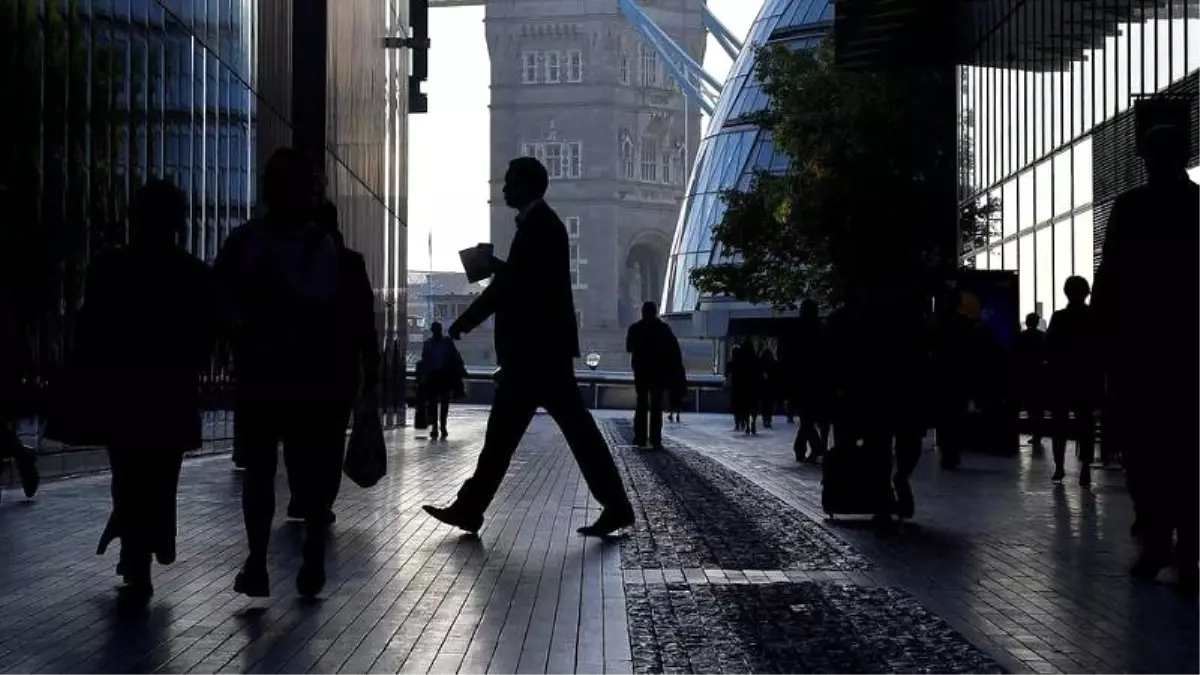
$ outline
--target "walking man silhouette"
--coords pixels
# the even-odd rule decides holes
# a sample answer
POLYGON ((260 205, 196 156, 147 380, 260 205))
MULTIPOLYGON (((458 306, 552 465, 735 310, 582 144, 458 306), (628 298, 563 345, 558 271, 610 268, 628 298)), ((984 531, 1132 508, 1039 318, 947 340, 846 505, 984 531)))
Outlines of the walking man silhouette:
POLYGON ((587 536, 607 536, 634 523, 633 511, 609 450, 580 394, 575 377, 573 359, 580 355, 570 276, 568 235, 562 221, 543 199, 549 183, 546 168, 535 158, 521 157, 510 161, 503 190, 506 205, 518 211, 517 228, 507 261, 492 259, 493 279, 486 289, 447 330, 453 340, 495 315, 495 346, 499 367, 494 400, 480 457, 473 476, 463 484, 454 503, 446 508, 425 505, 424 510, 438 520, 475 534, 483 525, 483 515, 500 486, 516 448, 539 406, 545 408, 561 429, 591 491, 604 509, 597 521, 578 530, 587 536))

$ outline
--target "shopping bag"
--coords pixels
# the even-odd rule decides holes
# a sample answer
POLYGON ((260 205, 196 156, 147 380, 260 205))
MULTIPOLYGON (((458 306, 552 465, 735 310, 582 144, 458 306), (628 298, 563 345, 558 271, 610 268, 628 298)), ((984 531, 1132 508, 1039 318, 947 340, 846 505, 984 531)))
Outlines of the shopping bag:
POLYGON ((386 475, 387 451, 383 435, 382 426, 377 409, 374 405, 361 405, 357 408, 344 464, 344 473, 357 485, 364 488, 369 488, 375 485, 386 475))

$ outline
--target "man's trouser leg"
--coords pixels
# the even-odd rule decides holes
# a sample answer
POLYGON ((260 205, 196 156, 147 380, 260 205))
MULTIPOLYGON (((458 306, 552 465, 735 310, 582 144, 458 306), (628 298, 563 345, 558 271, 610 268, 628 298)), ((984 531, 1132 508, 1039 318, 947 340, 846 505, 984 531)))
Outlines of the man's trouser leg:
POLYGON ((154 473, 150 468, 151 457, 145 452, 126 447, 115 447, 108 450, 112 472, 112 489, 113 511, 118 524, 121 541, 120 555, 121 571, 127 580, 149 580, 150 574, 152 537, 151 529, 155 518, 152 510, 156 506, 151 498, 155 491, 154 473))
POLYGON ((501 485, 512 457, 536 411, 537 403, 535 391, 525 383, 516 384, 511 376, 506 376, 502 370, 498 379, 491 411, 488 419, 484 442, 474 473, 459 490, 456 505, 468 511, 481 514, 486 510, 501 485))
POLYGON ((440 424, 440 427, 443 432, 447 430, 448 414, 450 404, 451 394, 449 387, 445 385, 439 393, 438 400, 439 409, 437 418, 440 424))
POLYGON ((644 384, 637 384, 635 387, 636 397, 634 417, 634 444, 639 446, 646 443, 648 434, 647 430, 648 422, 647 418, 650 413, 650 388, 644 384))
POLYGON ((345 429, 342 404, 326 401, 315 404, 296 406, 286 417, 284 431, 284 445, 293 449, 298 471, 297 481, 298 493, 292 497, 299 506, 307 525, 323 529, 335 492, 333 481, 340 483, 341 469, 345 445, 345 429))
POLYGON ((282 417, 284 413, 279 404, 264 400, 257 400, 245 406, 241 414, 245 425, 243 429, 245 470, 242 493, 243 516, 247 534, 250 561, 256 565, 265 565, 275 507, 275 478, 278 461, 278 446, 282 436, 282 417))
POLYGON ((576 460, 592 494, 604 508, 620 508, 629 506, 627 494, 607 444, 601 434, 591 413, 587 408, 580 394, 572 369, 568 366, 548 377, 540 394, 542 404, 560 428, 576 460))
POLYGON ((663 412, 663 388, 660 386, 651 386, 649 392, 649 438, 650 442, 653 446, 657 447, 662 445, 663 412))

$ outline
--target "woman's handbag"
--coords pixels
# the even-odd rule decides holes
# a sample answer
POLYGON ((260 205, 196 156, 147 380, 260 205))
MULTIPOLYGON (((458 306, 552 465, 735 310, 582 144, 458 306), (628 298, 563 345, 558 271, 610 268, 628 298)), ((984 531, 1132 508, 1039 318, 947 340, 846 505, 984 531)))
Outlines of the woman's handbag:
POLYGON ((356 484, 364 488, 370 488, 377 484, 387 473, 387 449, 377 408, 372 399, 359 404, 355 412, 354 420, 343 469, 345 474, 356 484))

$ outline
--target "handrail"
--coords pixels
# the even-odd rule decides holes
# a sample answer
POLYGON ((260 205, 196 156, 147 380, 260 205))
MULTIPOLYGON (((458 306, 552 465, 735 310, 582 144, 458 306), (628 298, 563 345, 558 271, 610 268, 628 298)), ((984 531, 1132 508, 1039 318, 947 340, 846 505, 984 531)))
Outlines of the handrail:
MULTIPOLYGON (((578 369, 575 371, 577 383, 587 385, 609 385, 634 386, 634 374, 629 371, 622 371, 578 369)), ((691 388, 720 388, 724 386, 725 378, 719 375, 693 373, 686 376, 686 387, 691 388)), ((481 366, 468 366, 466 381, 489 381, 493 379, 499 369, 495 367, 481 366)), ((410 367, 406 369, 406 378, 416 378, 415 368, 410 367)))

